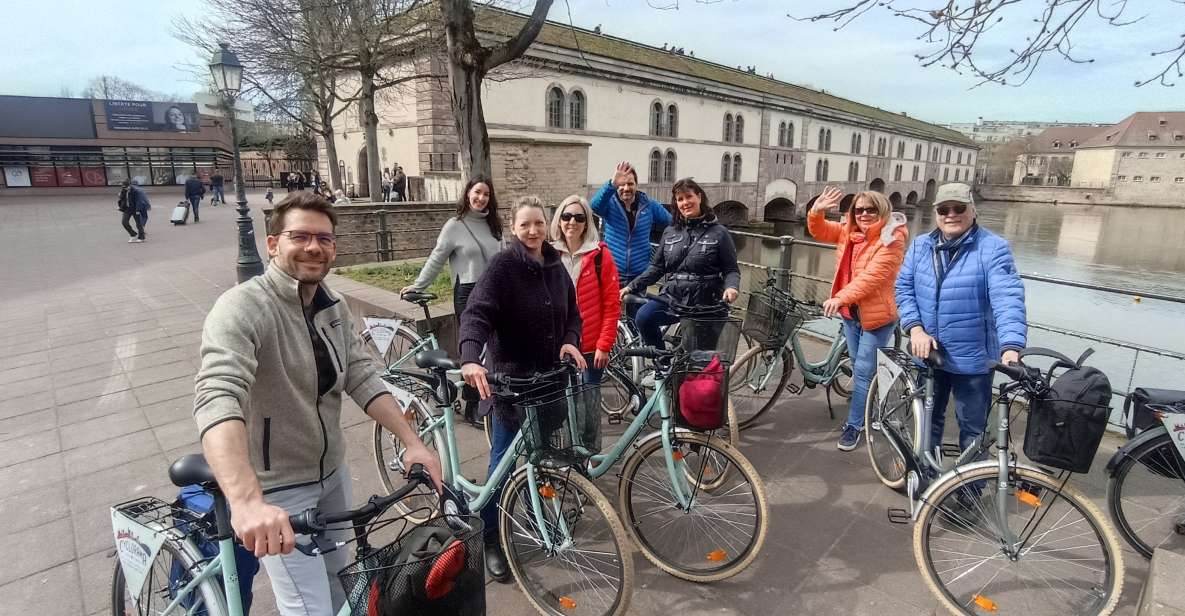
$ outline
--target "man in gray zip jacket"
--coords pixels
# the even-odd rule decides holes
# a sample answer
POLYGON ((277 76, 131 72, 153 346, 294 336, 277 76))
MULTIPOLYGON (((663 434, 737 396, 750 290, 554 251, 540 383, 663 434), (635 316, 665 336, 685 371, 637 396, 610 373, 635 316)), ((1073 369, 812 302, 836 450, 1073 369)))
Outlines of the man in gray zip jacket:
MULTIPOLYGON (((422 444, 378 376, 378 369, 363 347, 344 301, 321 283, 336 255, 335 214, 330 203, 309 192, 295 192, 276 206, 269 224, 267 244, 271 261, 265 273, 223 293, 204 323, 194 409, 204 454, 232 510, 232 526, 248 550, 261 557, 270 577, 280 614, 335 614, 346 599, 335 574, 345 565, 351 550, 336 550, 322 557, 309 557, 293 550, 295 543, 288 516, 315 506, 338 512, 352 507, 351 478, 345 463, 344 444, 340 421, 342 393, 348 394, 366 413, 406 444, 405 464, 422 463, 439 485, 441 474, 438 459, 422 444)), ((349 531, 344 529, 328 539, 348 540, 349 531)))

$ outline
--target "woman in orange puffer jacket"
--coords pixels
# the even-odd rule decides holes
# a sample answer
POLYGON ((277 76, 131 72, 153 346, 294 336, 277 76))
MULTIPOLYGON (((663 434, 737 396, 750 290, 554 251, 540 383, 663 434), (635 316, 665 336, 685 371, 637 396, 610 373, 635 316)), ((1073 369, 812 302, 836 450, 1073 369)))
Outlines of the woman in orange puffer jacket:
MULTIPOLYGON (((586 356, 588 370, 584 376, 585 382, 599 384, 616 336, 617 326, 621 311, 619 292, 618 269, 606 244, 600 241, 598 230, 593 223, 590 208, 586 200, 576 194, 564 199, 554 214, 550 229, 553 247, 560 253, 562 261, 575 285, 578 307, 582 321, 580 349, 586 356)), ((594 388, 584 401, 585 419, 583 430, 584 444, 593 451, 599 451, 600 445, 599 389, 594 388)))
POLYGON ((888 345, 897 322, 894 284, 904 258, 908 236, 904 215, 892 212, 892 206, 882 193, 870 191, 857 193, 841 223, 825 219, 826 211, 839 208, 844 192, 829 185, 816 200, 807 217, 808 231, 816 240, 837 243, 837 265, 830 298, 822 305, 826 316, 841 316, 853 368, 853 387, 850 410, 837 446, 840 450, 851 451, 857 446, 864 424, 865 403, 872 377, 875 371, 876 349, 888 345))

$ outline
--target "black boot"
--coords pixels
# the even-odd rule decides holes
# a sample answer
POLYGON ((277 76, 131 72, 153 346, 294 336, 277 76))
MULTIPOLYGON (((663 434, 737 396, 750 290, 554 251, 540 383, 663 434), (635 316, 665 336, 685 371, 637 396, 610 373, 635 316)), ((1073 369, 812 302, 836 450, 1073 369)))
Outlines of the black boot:
POLYGON ((506 558, 499 541, 495 538, 486 538, 484 546, 486 571, 491 578, 500 583, 509 583, 511 576, 506 558))
POLYGON ((463 410, 465 422, 472 426, 476 427, 480 429, 484 429, 484 425, 483 418, 477 415, 478 405, 476 402, 465 400, 463 403, 463 410))

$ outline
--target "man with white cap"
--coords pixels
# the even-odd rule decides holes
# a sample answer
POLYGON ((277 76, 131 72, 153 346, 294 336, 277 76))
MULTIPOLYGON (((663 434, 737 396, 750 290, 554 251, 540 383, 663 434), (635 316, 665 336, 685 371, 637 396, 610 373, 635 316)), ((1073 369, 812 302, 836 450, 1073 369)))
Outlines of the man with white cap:
POLYGON ((902 329, 909 334, 911 352, 922 359, 939 348, 944 355, 944 369, 935 371, 932 443, 941 443, 946 403, 953 391, 959 430, 960 449, 966 449, 975 437, 985 431, 991 400, 992 377, 987 360, 1015 363, 1026 344, 1026 316, 1023 286, 1007 241, 976 223, 975 208, 970 186, 962 183, 949 183, 939 187, 934 201, 936 229, 913 240, 896 281, 895 291, 902 329))

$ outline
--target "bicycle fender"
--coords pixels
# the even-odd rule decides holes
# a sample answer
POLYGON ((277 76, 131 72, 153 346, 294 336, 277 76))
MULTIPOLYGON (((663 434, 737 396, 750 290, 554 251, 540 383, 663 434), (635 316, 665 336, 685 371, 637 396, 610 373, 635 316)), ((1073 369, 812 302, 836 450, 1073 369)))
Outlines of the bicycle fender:
POLYGON ((1105 471, 1108 476, 1113 476, 1116 469, 1123 460, 1131 455, 1131 451, 1154 439, 1167 436, 1167 431, 1163 425, 1149 429, 1137 435, 1122 446, 1111 458, 1105 467, 1105 471))
MULTIPOLYGON (((929 502, 936 487, 941 485, 952 475, 958 475, 985 468, 997 469, 998 465, 998 460, 994 459, 988 459, 952 468, 933 480, 922 494, 921 501, 925 502, 929 502)), ((1019 463, 1009 464, 1009 469, 1024 469, 1039 474, 1048 475, 1047 472, 1035 466, 1019 463)))
MULTIPOLYGON (((647 435, 637 439, 630 447, 634 450, 640 449, 646 444, 653 440, 661 439, 663 434, 662 430, 656 430, 647 435)), ((674 428, 675 439, 677 439, 682 436, 691 435, 700 435, 707 437, 706 433, 680 428, 674 428)), ((712 434, 711 440, 714 444, 732 447, 726 440, 712 434)))

